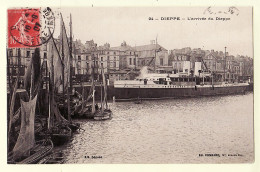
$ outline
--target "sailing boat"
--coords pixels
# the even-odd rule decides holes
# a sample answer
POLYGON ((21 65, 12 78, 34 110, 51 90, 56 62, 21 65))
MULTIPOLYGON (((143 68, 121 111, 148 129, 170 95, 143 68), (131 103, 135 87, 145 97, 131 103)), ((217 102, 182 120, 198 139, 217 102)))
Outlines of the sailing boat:
POLYGON ((49 154, 53 148, 53 144, 51 140, 48 139, 35 142, 34 133, 34 125, 35 109, 37 97, 37 94, 33 99, 25 103, 22 99, 21 102, 21 127, 19 135, 13 151, 8 154, 8 163, 27 164, 37 163, 37 162, 45 156, 49 154))
MULTIPOLYGON (((103 66, 101 69, 102 76, 101 91, 101 108, 98 107, 95 100, 95 92, 96 92, 95 88, 94 75, 95 63, 93 63, 92 70, 92 78, 91 87, 89 91, 89 94, 86 100, 84 101, 82 101, 82 108, 78 113, 78 114, 73 117, 88 119, 101 120, 103 120, 110 119, 112 115, 112 111, 108 108, 107 99, 107 87, 105 78, 104 73, 103 66), (92 105, 87 105, 87 103, 92 97, 92 105), (103 95, 103 89, 104 91, 104 98, 103 95)), ((95 55, 94 57, 93 56, 95 62, 95 55)))
POLYGON ((68 141, 71 137, 72 135, 72 131, 70 127, 69 129, 69 121, 68 121, 61 115, 57 104, 55 100, 55 88, 59 86, 61 82, 59 79, 59 75, 61 75, 61 71, 62 67, 61 68, 62 63, 55 43, 53 37, 52 37, 50 46, 52 49, 52 55, 50 56, 49 63, 49 70, 50 68, 49 77, 49 86, 48 93, 49 97, 48 102, 49 109, 47 125, 47 128, 44 133, 43 131, 40 135, 43 137, 47 135, 47 136, 51 137, 52 141, 53 141, 54 145, 59 145, 63 144, 68 141), (55 68, 54 65, 54 56, 55 58, 55 68))
MULTIPOLYGON (((15 145, 12 151, 8 153, 8 163, 12 163, 29 164, 38 162, 42 158, 50 153, 53 147, 52 141, 48 139, 37 142, 35 140, 35 131, 34 127, 35 123, 35 111, 39 85, 40 85, 41 79, 40 70, 39 73, 35 73, 35 68, 38 67, 37 71, 42 68, 36 65, 41 63, 38 63, 40 59, 40 53, 37 47, 35 50, 34 56, 31 60, 31 65, 29 66, 25 80, 28 81, 27 77, 31 74, 30 77, 29 100, 28 102, 21 100, 21 106, 20 110, 21 114, 21 125, 19 135, 15 145)), ((16 90, 15 88, 13 94, 16 94, 16 90)), ((10 124, 12 123, 12 119, 10 119, 10 124)), ((14 101, 14 99, 11 100, 14 101)))
POLYGON ((111 119, 112 115, 112 111, 108 108, 107 101, 107 88, 104 72, 103 67, 101 67, 102 78, 103 82, 101 85, 101 109, 94 114, 94 120, 102 120, 111 119), (104 100, 102 100, 102 91, 104 88, 104 100))

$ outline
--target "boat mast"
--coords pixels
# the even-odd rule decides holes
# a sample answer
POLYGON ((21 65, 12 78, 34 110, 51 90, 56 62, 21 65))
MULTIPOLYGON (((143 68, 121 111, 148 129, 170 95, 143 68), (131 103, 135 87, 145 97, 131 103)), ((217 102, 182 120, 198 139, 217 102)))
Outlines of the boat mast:
POLYGON ((101 112, 102 114, 104 112, 103 99, 102 97, 103 95, 102 91, 103 93, 102 88, 103 86, 102 81, 100 85, 101 91, 101 112))
MULTIPOLYGON (((45 80, 46 84, 45 82, 46 88, 45 92, 48 97, 48 99, 47 102, 48 100, 47 105, 47 111, 49 115, 49 92, 48 88, 49 90, 48 81, 50 81, 46 78, 48 78, 48 66, 47 62, 48 64, 47 60, 47 58, 45 62, 46 62, 45 65, 46 63, 45 67, 46 66, 45 76, 45 80)), ((46 115, 46 119, 48 128, 49 129, 48 117, 46 115)), ((49 47, 51 46, 47 47, 47 48, 51 48, 49 47)), ((46 101, 46 98, 45 99, 46 101)))
POLYGON ((92 106, 92 114, 96 113, 95 112, 95 87, 94 78, 95 64, 95 55, 93 54, 91 54, 93 59, 92 75, 92 82, 93 92, 92 99, 93 97, 92 106))
POLYGON ((49 114, 48 125, 48 129, 50 129, 53 125, 53 111, 54 95, 54 71, 53 56, 54 49, 53 48, 54 41, 53 39, 52 50, 51 63, 50 70, 51 70, 49 74, 49 114))
POLYGON ((64 57, 64 49, 63 45, 64 47, 63 32, 63 20, 62 15, 60 12, 61 18, 60 28, 61 26, 60 30, 61 42, 61 52, 63 64, 62 73, 63 84, 62 85, 62 95, 64 96, 62 96, 65 100, 65 81, 64 83, 65 79, 65 75, 64 72, 65 68, 64 57))
POLYGON ((84 99, 85 94, 84 83, 84 77, 85 79, 84 74, 84 68, 83 70, 83 74, 80 78, 81 82, 82 96, 82 109, 81 107, 82 111, 84 108, 84 106, 85 102, 84 104, 85 98, 84 99))
POLYGON ((71 13, 70 15, 70 43, 69 50, 70 48, 69 61, 69 86, 67 88, 67 101, 68 105, 67 103, 68 107, 68 120, 71 121, 71 116, 70 101, 71 101, 70 99, 70 95, 72 92, 72 62, 71 64, 72 60, 72 22, 71 13))
POLYGON ((51 126, 51 123, 50 125, 51 122, 51 100, 50 91, 50 87, 51 81, 50 80, 51 76, 49 71, 49 80, 48 95, 48 126, 47 124, 49 130, 51 126))
POLYGON ((103 80, 104 94, 104 102, 106 105, 106 109, 108 109, 107 100, 107 87, 106 80, 103 67, 101 67, 102 76, 103 80))
POLYGON ((224 82, 226 82, 226 71, 225 73, 226 65, 226 48, 228 47, 223 47, 225 48, 224 59, 224 82))

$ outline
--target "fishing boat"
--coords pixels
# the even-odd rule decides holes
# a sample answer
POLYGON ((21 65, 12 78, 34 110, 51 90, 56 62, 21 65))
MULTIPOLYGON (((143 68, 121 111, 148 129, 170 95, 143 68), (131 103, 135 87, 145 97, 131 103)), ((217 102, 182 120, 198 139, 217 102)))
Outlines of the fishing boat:
MULTIPOLYGON (((101 85, 101 108, 94 113, 94 120, 104 120, 111 119, 112 115, 112 111, 108 108, 107 99, 107 88, 106 81, 103 68, 101 67, 102 80, 103 80, 102 84, 101 85), (103 99, 102 95, 104 89, 104 99, 103 99)), ((93 98, 94 100, 94 95, 93 98)))
MULTIPOLYGON (((61 114, 57 103, 55 100, 55 96, 57 88, 61 85, 65 87, 65 79, 62 80, 62 81, 58 79, 62 74, 64 70, 62 66, 62 61, 55 42, 53 38, 52 36, 49 44, 49 48, 53 51, 51 51, 52 53, 49 57, 48 61, 49 77, 49 84, 46 83, 46 89, 48 88, 47 92, 48 96, 48 116, 46 128, 38 135, 42 137, 47 137, 51 138, 55 146, 56 145, 61 145, 65 143, 70 139, 72 135, 72 131, 70 127, 69 128, 70 124, 73 125, 73 129, 79 126, 75 124, 64 118, 61 114), (54 64, 54 58, 55 60, 55 67, 54 64)), ((66 54, 67 60, 69 55, 67 37, 65 31, 64 32, 65 27, 63 21, 62 22, 62 28, 61 32, 62 46, 66 46, 67 52, 66 54)))
POLYGON ((80 124, 75 122, 69 122, 68 125, 69 129, 70 128, 72 132, 78 131, 80 128, 80 124))
POLYGON ((35 134, 39 133, 39 131, 40 133, 43 128, 43 126, 44 124, 42 119, 38 117, 38 118, 35 119, 35 134))
POLYGON ((51 140, 48 140, 50 139, 35 142, 35 132, 34 128, 35 118, 35 109, 37 97, 37 95, 36 94, 35 98, 25 103, 22 99, 21 102, 21 123, 20 132, 16 143, 13 149, 9 154, 8 152, 8 163, 23 164, 29 164, 36 163, 42 158, 47 155, 51 152, 53 148, 53 144, 51 140))
MULTIPOLYGON (((95 100, 95 92, 96 92, 95 88, 94 75, 95 63, 93 63, 92 70, 91 88, 90 88, 88 96, 86 100, 84 100, 84 88, 83 91, 82 96, 82 100, 79 105, 76 106, 75 109, 73 118, 81 119, 85 119, 104 120, 111 119, 112 115, 112 111, 108 108, 107 99, 107 86, 103 68, 101 68, 102 81, 100 87, 101 94, 100 103, 100 108, 98 105, 95 100), (92 97, 92 103, 89 102, 92 97)), ((94 62, 95 60, 95 56, 93 56, 94 62)))
POLYGON ((59 124, 61 125, 56 125, 49 129, 46 134, 50 136, 52 141, 53 141, 53 144, 57 146, 62 145, 65 143, 69 141, 72 135, 72 130, 66 125, 65 125, 59 124))
MULTIPOLYGON (((39 69, 41 70, 40 63, 40 57, 39 48, 36 48, 34 55, 28 68, 26 72, 25 79, 25 86, 27 87, 29 99, 28 101, 20 100, 21 107, 13 117, 14 99, 16 92, 17 84, 19 79, 17 78, 11 101, 10 110, 10 114, 8 134, 8 150, 10 149, 10 145, 9 138, 11 137, 10 133, 12 125, 14 119, 19 119, 19 115, 21 120, 19 134, 14 147, 8 154, 8 163, 29 164, 33 163, 37 163, 40 159, 50 153, 53 148, 53 143, 49 139, 35 142, 35 113, 36 105, 38 94, 39 87, 41 80, 41 73, 39 69), (33 69, 37 69, 37 71, 33 69)), ((41 128, 36 125, 36 129, 41 128)))
POLYGON ((64 161, 63 153, 59 151, 60 152, 55 152, 45 157, 38 162, 38 164, 63 164, 65 160, 64 161))
POLYGON ((94 116, 94 120, 104 120, 111 119, 112 115, 112 111, 109 109, 105 109, 107 110, 102 111, 104 112, 100 111, 96 112, 94 116))
POLYGON ((50 139, 44 140, 38 141, 36 142, 35 146, 28 150, 28 153, 16 158, 15 159, 14 152, 10 152, 8 155, 8 164, 35 164, 43 158, 49 154, 50 154, 54 146, 53 145, 52 141, 50 139))

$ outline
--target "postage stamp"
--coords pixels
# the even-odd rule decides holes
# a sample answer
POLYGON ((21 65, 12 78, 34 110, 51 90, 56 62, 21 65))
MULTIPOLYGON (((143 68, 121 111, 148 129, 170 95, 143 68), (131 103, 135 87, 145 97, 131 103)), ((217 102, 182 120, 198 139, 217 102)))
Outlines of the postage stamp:
POLYGON ((55 25, 55 19, 54 14, 51 9, 52 8, 47 7, 47 8, 36 8, 14 9, 8 9, 8 47, 11 48, 37 47, 47 42, 50 38, 54 31, 55 25))

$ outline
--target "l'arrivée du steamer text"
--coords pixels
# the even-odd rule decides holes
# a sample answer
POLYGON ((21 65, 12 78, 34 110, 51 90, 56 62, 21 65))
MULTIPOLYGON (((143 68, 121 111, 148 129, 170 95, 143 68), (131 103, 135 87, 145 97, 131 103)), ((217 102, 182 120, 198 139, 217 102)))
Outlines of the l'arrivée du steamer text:
POLYGON ((159 19, 157 18, 149 17, 149 20, 160 20, 158 19, 163 20, 215 20, 226 21, 230 20, 230 18, 216 17, 206 17, 208 18, 204 17, 189 17, 185 18, 177 17, 160 17, 159 19))

